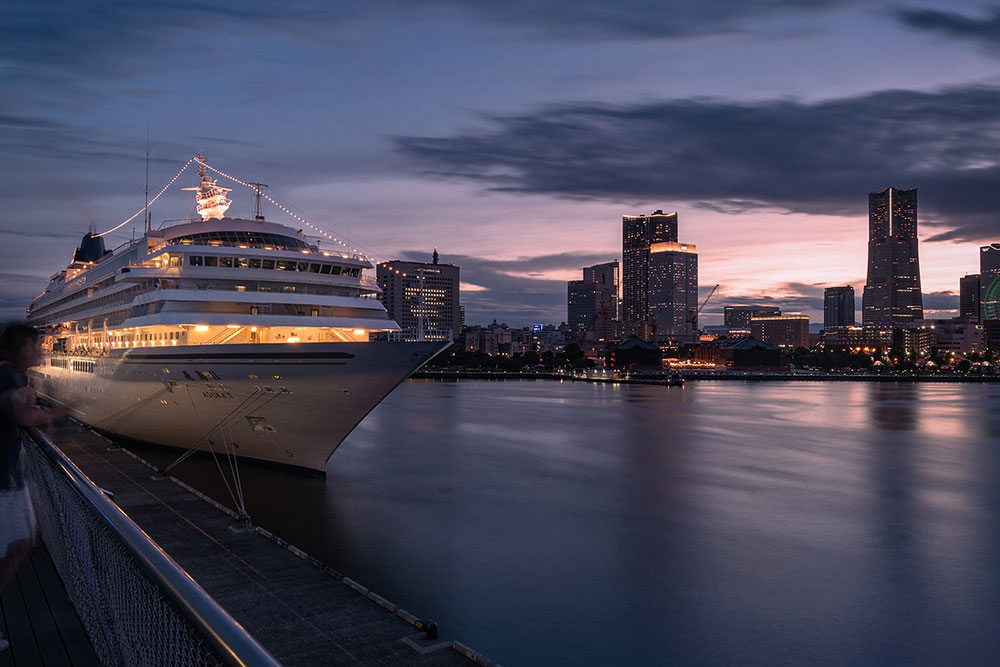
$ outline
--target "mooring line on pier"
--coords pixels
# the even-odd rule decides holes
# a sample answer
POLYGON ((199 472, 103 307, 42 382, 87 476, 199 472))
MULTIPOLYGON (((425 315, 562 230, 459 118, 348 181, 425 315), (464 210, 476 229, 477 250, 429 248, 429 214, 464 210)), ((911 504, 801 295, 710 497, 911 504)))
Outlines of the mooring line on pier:
POLYGON ((176 460, 163 470, 163 474, 167 474, 171 470, 196 452, 198 447, 206 440, 211 433, 235 419, 235 414, 246 406, 247 411, 254 409, 254 410, 263 408, 272 400, 279 395, 275 392, 268 400, 259 405, 253 405, 253 401, 265 396, 267 392, 264 392, 257 388, 253 392, 231 411, 224 419, 205 434, 176 460))

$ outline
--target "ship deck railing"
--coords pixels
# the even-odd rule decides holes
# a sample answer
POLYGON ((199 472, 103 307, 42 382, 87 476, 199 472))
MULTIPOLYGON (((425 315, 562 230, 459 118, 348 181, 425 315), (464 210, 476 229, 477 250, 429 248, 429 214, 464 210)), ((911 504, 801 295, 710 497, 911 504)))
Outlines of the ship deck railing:
POLYGON ((69 597, 102 665, 209 665, 277 667, 280 663, 265 649, 154 542, 42 432, 21 430, 18 435, 24 447, 23 458, 40 537, 48 550, 69 597))

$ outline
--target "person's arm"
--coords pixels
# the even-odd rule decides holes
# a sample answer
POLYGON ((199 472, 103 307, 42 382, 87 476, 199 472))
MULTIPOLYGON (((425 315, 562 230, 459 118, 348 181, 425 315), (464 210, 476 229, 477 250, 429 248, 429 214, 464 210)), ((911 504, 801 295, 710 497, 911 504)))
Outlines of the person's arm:
POLYGON ((23 388, 10 389, 0 394, 0 407, 4 412, 8 419, 23 427, 48 428, 54 422, 54 415, 48 411, 41 408, 36 404, 34 395, 30 388, 22 387, 23 388))

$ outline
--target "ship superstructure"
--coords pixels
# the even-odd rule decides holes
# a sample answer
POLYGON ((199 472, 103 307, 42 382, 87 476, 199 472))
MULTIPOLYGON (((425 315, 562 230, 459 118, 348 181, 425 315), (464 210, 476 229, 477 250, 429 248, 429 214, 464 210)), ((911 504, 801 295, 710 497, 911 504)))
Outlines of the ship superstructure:
POLYGON ((398 329, 378 299, 379 286, 362 272, 373 264, 357 253, 322 250, 299 229, 264 220, 223 217, 230 204, 228 191, 207 176, 204 159, 199 156, 199 185, 194 189, 199 219, 167 223, 109 252, 101 235, 86 234, 68 267, 53 276, 46 290, 31 301, 27 321, 45 332, 46 364, 33 375, 39 390, 70 406, 86 423, 133 438, 181 448, 208 449, 228 447, 240 456, 274 461, 322 471, 330 454, 362 418, 405 377, 444 347, 441 343, 372 341, 374 337, 389 338, 398 329))

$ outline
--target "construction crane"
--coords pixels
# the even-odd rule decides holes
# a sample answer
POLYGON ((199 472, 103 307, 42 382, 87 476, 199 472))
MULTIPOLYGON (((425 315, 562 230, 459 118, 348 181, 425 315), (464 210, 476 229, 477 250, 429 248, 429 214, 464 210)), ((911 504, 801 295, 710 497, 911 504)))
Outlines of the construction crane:
POLYGON ((698 316, 721 285, 716 284, 697 309, 697 310, 689 314, 688 320, 691 324, 692 328, 696 328, 698 316))
POLYGON ((716 284, 707 296, 703 301, 699 307, 697 312, 700 313, 704 308, 720 286, 719 284, 716 284))

